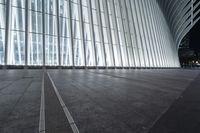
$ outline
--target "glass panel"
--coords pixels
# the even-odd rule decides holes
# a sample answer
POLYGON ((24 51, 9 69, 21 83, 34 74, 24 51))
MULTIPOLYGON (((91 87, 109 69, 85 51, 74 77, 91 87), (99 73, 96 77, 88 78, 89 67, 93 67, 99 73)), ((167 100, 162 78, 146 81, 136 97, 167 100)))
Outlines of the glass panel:
POLYGON ((36 12, 31 11, 30 13, 29 11, 29 24, 30 30, 28 31, 32 32, 37 33, 42 33, 42 13, 36 12))
POLYGON ((105 66, 105 61, 104 50, 103 45, 99 44, 101 43, 96 43, 96 47, 97 51, 96 50, 97 54, 97 66, 105 66))
POLYGON ((73 36, 72 34, 73 38, 81 39, 79 38, 81 38, 80 35, 81 31, 80 30, 80 22, 78 21, 72 20, 72 28, 73 36))
POLYGON ((68 14, 68 7, 67 9, 68 5, 67 7, 68 1, 66 0, 59 0, 59 16, 68 18, 69 17, 68 14))
POLYGON ((52 15, 56 15, 56 0, 44 0, 45 2, 44 1, 45 5, 44 8, 45 6, 45 13, 52 14, 52 15))
POLYGON ((52 35, 57 35, 57 20, 56 16, 51 15, 47 15, 46 13, 45 18, 45 34, 52 35))
POLYGON ((69 19, 64 18, 60 17, 59 22, 60 20, 59 24, 60 28, 59 26, 60 30, 60 36, 65 37, 69 37, 69 29, 68 31, 69 27, 69 24, 68 26, 69 19))
POLYGON ((83 6, 87 6, 87 0, 82 0, 82 4, 83 6))
POLYGON ((82 40, 74 39, 74 58, 75 66, 84 66, 85 65, 84 60, 84 50, 83 45, 81 41, 82 40))
POLYGON ((0 0, 1 5, 2 4, 6 4, 7 0, 0 0))
POLYGON ((60 45, 61 49, 60 47, 61 53, 61 65, 66 66, 72 66, 72 50, 71 52, 72 48, 69 40, 69 38, 60 38, 61 44, 60 43, 61 47, 60 45))
POLYGON ((58 65, 58 48, 57 37, 51 36, 46 35, 45 38, 45 62, 46 60, 45 64, 48 65, 58 65))
POLYGON ((34 11, 38 11, 42 12, 42 0, 31 0, 30 3, 30 4, 29 8, 34 11))
POLYGON ((132 68, 134 66, 134 62, 133 58, 134 60, 133 54, 132 47, 128 46, 127 49, 128 49, 128 53, 129 57, 130 65, 132 68))
POLYGON ((113 66, 114 62, 113 64, 112 53, 112 45, 108 44, 105 44, 106 60, 107 66, 113 66))
POLYGON ((12 10, 12 28, 10 29, 15 30, 25 31, 25 10, 23 9, 13 7, 12 10))
POLYGON ((100 31, 99 26, 94 25, 94 29, 95 39, 96 42, 100 42, 100 33, 99 35, 100 31))
POLYGON ((11 38, 8 50, 8 56, 9 54, 8 60, 8 64, 11 65, 24 65, 25 63, 25 32, 12 31, 11 34, 11 38))
POLYGON ((91 36, 90 27, 91 29, 90 24, 86 23, 84 23, 84 24, 84 40, 86 41, 91 40, 91 36))
POLYGON ((113 45, 114 52, 115 62, 115 66, 122 66, 121 63, 120 50, 119 45, 113 45))
POLYGON ((95 58, 94 47, 92 43, 90 42, 92 41, 87 41, 85 42, 86 48, 86 54, 87 66, 95 66, 95 58))
POLYGON ((71 7, 72 19, 77 20, 79 20, 78 8, 78 4, 74 3, 71 3, 71 7))
POLYGON ((89 24, 89 17, 88 14, 89 16, 88 12, 89 14, 88 9, 87 7, 84 7, 82 8, 83 12, 83 22, 88 22, 89 24))
POLYGON ((23 8, 25 8, 25 0, 12 0, 12 6, 23 8))
POLYGON ((128 67, 129 66, 128 63, 127 53, 126 46, 121 46, 121 50, 122 58, 123 65, 124 67, 128 67))
POLYGON ((28 58, 28 64, 31 65, 42 65, 43 63, 43 44, 42 46, 43 42, 42 35, 38 34, 29 34, 29 42, 30 44, 28 49, 29 53, 28 58))
POLYGON ((0 28, 5 28, 6 18, 6 6, 1 4, 0 5, 0 28))
POLYGON ((92 9, 96 9, 96 0, 91 0, 92 9))
POLYGON ((98 25, 97 15, 97 11, 96 10, 92 10, 93 18, 93 23, 94 25, 98 25))

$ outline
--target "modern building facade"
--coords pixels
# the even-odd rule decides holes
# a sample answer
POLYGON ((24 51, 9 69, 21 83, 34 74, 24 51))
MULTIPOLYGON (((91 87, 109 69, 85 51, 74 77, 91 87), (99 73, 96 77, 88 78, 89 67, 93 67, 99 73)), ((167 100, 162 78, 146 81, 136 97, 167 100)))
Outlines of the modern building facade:
POLYGON ((199 11, 193 12, 200 4, 198 0, 141 0, 0 0, 0 65, 4 66, 11 65, 34 66, 66 66, 105 67, 179 67, 179 62, 177 48, 182 38, 200 18, 198 15, 199 11), (195 13, 199 17, 195 19, 195 13))
POLYGON ((200 19, 200 1, 198 0, 167 0, 165 1, 161 0, 157 0, 164 14, 169 26, 171 30, 171 34, 172 34, 175 41, 178 47, 180 43, 183 38, 192 28, 200 19))

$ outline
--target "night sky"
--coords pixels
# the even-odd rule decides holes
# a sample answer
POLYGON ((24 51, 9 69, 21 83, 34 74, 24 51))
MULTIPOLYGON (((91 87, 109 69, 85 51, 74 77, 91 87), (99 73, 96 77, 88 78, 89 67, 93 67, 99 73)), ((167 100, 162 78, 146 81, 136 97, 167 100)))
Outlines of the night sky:
POLYGON ((190 48, 194 49, 196 51, 200 51, 200 21, 192 28, 190 36, 190 48))

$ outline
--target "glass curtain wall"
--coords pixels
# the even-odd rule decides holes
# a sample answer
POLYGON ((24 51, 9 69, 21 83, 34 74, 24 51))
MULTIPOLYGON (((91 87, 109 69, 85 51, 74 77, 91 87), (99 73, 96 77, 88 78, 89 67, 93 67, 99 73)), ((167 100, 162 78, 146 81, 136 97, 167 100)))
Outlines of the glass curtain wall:
MULTIPOLYGON (((0 0, 0 65, 51 66, 76 66, 80 67, 84 66, 89 67, 159 67, 166 66, 163 61, 164 57, 169 57, 168 62, 176 62, 177 58, 172 55, 176 51, 170 46, 174 43, 165 46, 169 52, 163 52, 164 44, 159 44, 163 42, 168 42, 171 38, 163 38, 164 35, 171 37, 167 31, 165 34, 163 27, 167 27, 166 22, 162 19, 151 19, 152 17, 157 15, 155 10, 151 6, 156 6, 156 0, 151 4, 147 1, 143 0, 139 2, 136 0, 0 0), (163 29, 163 35, 158 34, 163 29), (161 39, 167 39, 164 41, 161 39)), ((162 12, 158 14, 162 16, 162 12)))

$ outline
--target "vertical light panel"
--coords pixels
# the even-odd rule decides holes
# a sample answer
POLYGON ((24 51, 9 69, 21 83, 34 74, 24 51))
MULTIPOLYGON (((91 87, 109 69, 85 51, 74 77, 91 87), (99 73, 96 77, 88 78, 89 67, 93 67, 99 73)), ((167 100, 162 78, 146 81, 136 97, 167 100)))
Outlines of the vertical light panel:
MULTIPOLYGON (((93 51, 95 52, 92 52, 94 57, 93 58, 93 62, 94 65, 93 66, 97 66, 96 67, 98 66, 97 59, 97 52, 95 40, 95 35, 94 26, 93 15, 92 8, 92 4, 91 0, 87 0, 88 14, 88 16, 90 25, 89 29, 90 27, 91 36, 91 40, 92 46, 91 44, 92 50, 93 51)), ((88 64, 92 66, 92 63, 90 64, 88 64)), ((88 46, 88 50, 89 52, 89 48, 88 46)))
POLYGON ((82 6, 83 22, 83 30, 84 28, 83 33, 84 40, 86 59, 86 66, 96 66, 95 57, 96 56, 95 53, 95 45, 94 45, 93 26, 92 18, 89 17, 91 17, 90 6, 90 1, 88 0, 82 0, 82 6))
MULTIPOLYGON (((127 44, 132 44, 128 47, 131 48, 129 51, 132 50, 134 58, 133 57, 134 61, 134 66, 136 67, 140 67, 140 61, 138 53, 138 45, 136 36, 135 25, 133 19, 132 9, 130 3, 130 1, 128 0, 126 0, 125 3, 127 10, 126 9, 127 15, 127 21, 128 31, 127 29, 128 33, 128 41, 129 43, 127 44)), ((130 65, 133 66, 133 63, 130 65)))
POLYGON ((156 48, 156 38, 154 26, 153 22, 154 24, 152 17, 153 19, 152 13, 150 11, 150 6, 149 1, 147 2, 145 2, 147 6, 146 5, 148 12, 147 11, 148 15, 146 16, 148 16, 148 20, 149 24, 150 32, 152 43, 151 47, 152 45, 152 52, 154 56, 154 67, 159 67, 158 61, 159 63, 158 56, 158 52, 156 48))
POLYGON ((8 60, 7 64, 12 65, 25 65, 25 0, 12 0, 10 4, 11 4, 10 13, 11 11, 12 16, 8 16, 10 17, 10 39, 8 45, 8 60))
POLYGON ((148 49, 151 56, 150 61, 151 64, 150 67, 155 67, 156 65, 155 52, 153 48, 154 43, 153 42, 153 34, 151 30, 151 27, 152 29, 150 22, 151 24, 150 19, 151 19, 149 15, 148 7, 147 6, 147 2, 143 1, 142 0, 143 4, 144 16, 145 16, 144 18, 146 22, 145 21, 146 27, 146 29, 147 33, 149 42, 148 49))
POLYGON ((28 38, 29 36, 28 53, 28 65, 42 65, 43 63, 43 38, 42 34, 43 30, 42 19, 42 0, 31 0, 29 4, 29 24, 28 28, 29 27, 28 31, 29 33, 28 38))
MULTIPOLYGON (((160 19, 159 21, 156 15, 154 15, 154 20, 153 18, 155 26, 155 30, 158 32, 156 32, 157 40, 157 45, 158 53, 159 63, 159 67, 162 67, 163 63, 163 58, 161 46, 163 43, 164 42, 161 42, 162 37, 159 29, 160 25, 159 24, 160 19)), ((158 14, 159 13, 156 9, 156 4, 152 4, 153 2, 152 1, 150 2, 151 4, 152 11, 154 14, 158 14)))
POLYGON ((80 10, 79 5, 80 7, 79 3, 80 4, 78 0, 71 0, 71 13, 72 21, 71 19, 72 25, 72 31, 73 43, 74 61, 74 65, 77 66, 85 66, 84 51, 84 46, 81 34, 82 34, 81 31, 82 33, 81 27, 82 29, 80 22, 81 24, 80 15, 80 10))
POLYGON ((111 41, 111 35, 110 28, 108 13, 106 0, 101 0, 100 3, 100 11, 101 15, 102 27, 104 42, 106 57, 106 63, 108 67, 112 67, 115 66, 113 54, 113 47, 111 41))
POLYGON ((100 8, 100 4, 99 0, 91 0, 92 9, 92 13, 94 29, 94 37, 96 48, 96 49, 97 66, 106 66, 107 68, 107 58, 105 50, 105 44, 104 40, 103 31, 102 16, 100 8))
POLYGON ((124 21, 122 17, 122 9, 121 4, 119 0, 114 0, 115 9, 116 15, 117 24, 119 37, 119 41, 121 49, 121 54, 124 68, 125 67, 130 67, 130 61, 131 59, 129 57, 127 45, 128 44, 126 39, 125 32, 124 21))
POLYGON ((119 48, 121 48, 119 44, 118 28, 117 25, 116 14, 114 6, 114 4, 113 0, 107 0, 109 18, 110 22, 110 26, 112 38, 113 51, 114 55, 115 65, 117 67, 123 67, 122 59, 121 54, 121 49, 119 48))
POLYGON ((67 0, 59 0, 59 21, 60 35, 59 33, 60 37, 60 51, 61 57, 60 55, 61 61, 61 65, 64 66, 73 66, 72 55, 72 44, 70 42, 70 37, 71 39, 70 32, 70 18, 68 8, 67 8, 69 3, 68 2, 67 0))
POLYGON ((45 0, 44 10, 45 12, 45 65, 57 65, 59 64, 58 59, 58 39, 57 20, 56 13, 57 15, 56 5, 56 1, 54 0, 45 0))
POLYGON ((151 18, 153 30, 154 37, 155 41, 154 45, 153 45, 156 52, 157 63, 157 67, 161 67, 161 58, 159 50, 159 35, 157 29, 156 20, 155 16, 156 18, 154 8, 153 9, 151 1, 148 1, 149 5, 149 9, 151 14, 151 18))
POLYGON ((148 22, 145 22, 145 14, 143 9, 144 9, 142 1, 144 0, 140 0, 139 2, 138 0, 138 3, 141 8, 139 8, 140 14, 142 14, 141 17, 141 22, 142 22, 141 24, 143 36, 145 37, 145 39, 144 43, 145 41, 144 45, 146 53, 147 56, 145 62, 146 60, 146 67, 151 67, 152 65, 152 60, 151 60, 152 58, 149 46, 150 45, 150 41, 148 37, 147 29, 146 24, 148 22))
POLYGON ((129 62, 130 67, 134 67, 135 65, 135 60, 137 59, 134 59, 133 47, 131 46, 133 46, 132 43, 130 29, 129 21, 128 10, 127 6, 125 2, 119 1, 120 5, 122 8, 121 13, 122 11, 121 15, 122 13, 122 17, 124 29, 124 34, 126 41, 126 45, 128 54, 129 62))

